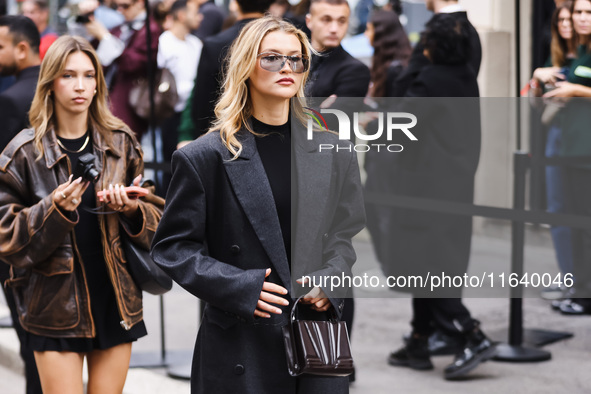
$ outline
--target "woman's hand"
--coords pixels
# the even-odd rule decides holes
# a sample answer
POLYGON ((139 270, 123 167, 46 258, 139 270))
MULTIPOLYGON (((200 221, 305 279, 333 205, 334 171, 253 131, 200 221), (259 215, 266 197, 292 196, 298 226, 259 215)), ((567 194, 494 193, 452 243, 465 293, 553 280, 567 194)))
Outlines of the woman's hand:
MULTIPOLYGON (((318 287, 314 287, 311 291, 306 294, 300 302, 306 304, 310 305, 311 309, 320 312, 324 312, 328 310, 331 306, 330 300, 326 296, 322 289, 318 287)), ((296 280, 297 283, 304 285, 308 282, 308 278, 305 278, 304 282, 300 279, 296 280)))
POLYGON ((565 98, 572 97, 589 97, 590 89, 581 85, 568 82, 556 82, 556 88, 550 91, 543 95, 543 97, 561 97, 565 98))
POLYGON ((71 212, 75 211, 81 202, 82 196, 89 184, 89 181, 84 181, 81 177, 73 181, 72 180, 73 176, 71 174, 68 181, 58 186, 53 193, 53 199, 56 205, 62 210, 71 212))
MULTIPOLYGON (((104 196, 103 198, 108 207, 114 211, 122 213, 127 217, 130 218, 134 216, 139 208, 139 201, 136 199, 130 199, 125 190, 125 186, 117 184, 114 185, 110 184, 108 189, 103 189, 104 196)), ((139 186, 142 176, 140 175, 134 179, 133 184, 135 186, 139 186)))
POLYGON ((560 73, 561 68, 557 67, 546 67, 544 68, 539 68, 535 70, 533 74, 533 78, 538 80, 544 83, 554 83, 559 80, 563 80, 567 77, 565 75, 560 73))
MULTIPOLYGON (((265 281, 262 288, 256 308, 254 312, 255 317, 269 318, 271 317, 270 313, 276 314, 280 314, 282 313, 281 309, 274 306, 272 304, 287 306, 289 304, 288 300, 272 294, 275 293, 285 295, 289 292, 283 287, 273 283, 265 281)), ((265 279, 272 273, 270 268, 266 270, 265 279)))

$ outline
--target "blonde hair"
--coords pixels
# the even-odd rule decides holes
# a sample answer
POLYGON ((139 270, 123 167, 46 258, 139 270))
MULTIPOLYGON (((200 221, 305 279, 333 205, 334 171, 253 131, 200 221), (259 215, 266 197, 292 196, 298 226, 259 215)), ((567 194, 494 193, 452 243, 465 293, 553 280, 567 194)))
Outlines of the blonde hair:
MULTIPOLYGON (((208 132, 219 130, 222 141, 229 151, 233 154, 235 159, 239 156, 242 150, 242 146, 236 135, 244 125, 250 133, 256 134, 247 120, 252 116, 253 108, 250 100, 247 82, 257 63, 257 56, 260 45, 265 36, 271 32, 280 31, 294 35, 300 41, 302 49, 302 55, 309 59, 313 51, 305 34, 290 23, 278 18, 267 15, 247 24, 242 30, 239 36, 232 45, 228 55, 222 94, 215 108, 216 119, 208 132)), ((294 97, 292 119, 296 119, 305 124, 306 120, 303 109, 305 105, 304 90, 309 71, 308 69, 303 76, 301 85, 294 97)))
POLYGON ((41 65, 38 84, 29 114, 29 120, 31 125, 35 130, 34 144, 39 154, 37 160, 42 159, 44 152, 42 142, 43 137, 47 134, 50 129, 56 127, 54 108, 54 100, 52 92, 54 82, 61 74, 65 68, 69 56, 74 53, 81 52, 87 55, 91 61, 95 70, 96 88, 96 93, 90 105, 88 115, 88 126, 93 128, 99 132, 111 148, 115 149, 112 142, 111 134, 112 130, 129 130, 125 123, 113 115, 108 108, 107 97, 107 89, 101 65, 96 53, 88 41, 81 37, 65 35, 59 38, 51 45, 46 54, 41 65))

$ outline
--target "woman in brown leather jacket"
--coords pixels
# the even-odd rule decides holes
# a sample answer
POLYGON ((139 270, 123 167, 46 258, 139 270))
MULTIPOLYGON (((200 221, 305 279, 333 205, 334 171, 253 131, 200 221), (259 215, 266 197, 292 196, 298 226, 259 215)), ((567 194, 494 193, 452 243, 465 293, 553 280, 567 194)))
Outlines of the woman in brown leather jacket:
POLYGON ((129 274, 122 248, 120 234, 125 231, 128 240, 148 249, 161 214, 161 202, 151 194, 143 199, 129 199, 123 187, 132 183, 139 185, 143 168, 141 149, 131 130, 108 111, 104 77, 96 54, 87 41, 78 37, 65 36, 58 39, 48 51, 41 67, 39 82, 29 115, 32 128, 23 130, 9 144, 0 157, 0 258, 11 265, 11 279, 6 282, 15 295, 20 322, 27 333, 29 346, 33 349, 44 393, 83 393, 82 366, 86 355, 89 370, 88 393, 122 393, 131 354, 131 342, 147 334, 142 318, 142 295, 129 274), (72 177, 84 154, 95 155, 91 161, 100 175, 95 185, 86 177, 72 177), (108 192, 104 202, 99 201, 96 193, 101 190, 108 192))

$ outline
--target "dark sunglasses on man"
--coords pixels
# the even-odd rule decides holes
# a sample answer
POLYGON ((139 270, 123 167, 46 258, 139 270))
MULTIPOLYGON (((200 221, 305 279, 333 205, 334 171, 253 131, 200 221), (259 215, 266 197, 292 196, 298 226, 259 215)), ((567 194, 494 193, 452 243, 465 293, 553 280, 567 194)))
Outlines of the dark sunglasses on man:
POLYGON ((309 60, 307 57, 300 55, 284 55, 273 52, 264 52, 256 56, 260 59, 260 66, 265 70, 272 72, 277 72, 281 71, 287 62, 294 73, 303 73, 307 71, 309 66, 309 60))

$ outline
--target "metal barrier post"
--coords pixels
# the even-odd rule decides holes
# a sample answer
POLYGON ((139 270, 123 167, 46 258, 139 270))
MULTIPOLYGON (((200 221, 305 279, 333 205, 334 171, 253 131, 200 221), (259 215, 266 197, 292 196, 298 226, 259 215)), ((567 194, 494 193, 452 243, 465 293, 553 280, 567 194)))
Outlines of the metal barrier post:
MULTIPOLYGON (((543 361, 551 359, 551 353, 543 350, 523 346, 523 331, 522 289, 520 285, 511 289, 510 311, 509 344, 499 344, 497 347, 497 354, 494 359, 500 361, 524 362, 543 361)), ((525 207, 525 195, 526 173, 530 163, 530 159, 527 153, 518 151, 514 153, 514 190, 513 209, 522 211, 525 207)), ((525 230, 525 225, 523 221, 518 221, 514 220, 512 223, 512 244, 511 259, 512 273, 517 274, 519 278, 523 273, 525 230)))

